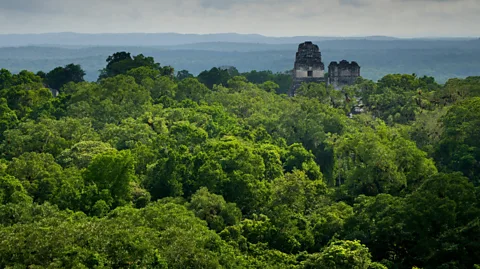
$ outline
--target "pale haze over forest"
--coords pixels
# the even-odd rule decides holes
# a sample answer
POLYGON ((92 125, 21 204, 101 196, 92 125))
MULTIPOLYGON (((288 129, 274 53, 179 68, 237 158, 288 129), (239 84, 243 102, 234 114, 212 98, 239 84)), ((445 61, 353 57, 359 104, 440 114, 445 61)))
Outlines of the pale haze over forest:
POLYGON ((73 32, 93 33, 120 32, 167 32, 190 33, 220 33, 224 32, 255 33, 271 36, 313 35, 320 36, 351 36, 384 35, 402 37, 451 37, 455 36, 474 37, 480 35, 480 1, 476 0, 300 0, 296 1, 274 0, 180 0, 173 1, 161 0, 139 0, 135 1, 119 0, 86 0, 82 1, 62 0, 0 0, 0 33, 6 34, 17 33, 73 32))

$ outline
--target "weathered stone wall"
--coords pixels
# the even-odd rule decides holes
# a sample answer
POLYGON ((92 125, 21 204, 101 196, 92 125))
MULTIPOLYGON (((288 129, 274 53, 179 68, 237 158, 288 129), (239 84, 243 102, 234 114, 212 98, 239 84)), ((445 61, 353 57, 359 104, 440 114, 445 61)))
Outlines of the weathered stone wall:
POLYGON ((335 62, 331 62, 328 68, 328 78, 327 83, 337 89, 341 89, 344 86, 349 85, 353 85, 358 77, 360 77, 360 66, 354 61, 350 63, 343 59, 340 63, 335 62))
POLYGON ((295 91, 300 87, 302 83, 317 82, 325 82, 324 64, 321 58, 321 53, 318 46, 309 41, 308 41, 299 45, 298 50, 296 54, 296 59, 293 72, 293 82, 292 87, 290 91, 291 96, 295 95, 295 91))

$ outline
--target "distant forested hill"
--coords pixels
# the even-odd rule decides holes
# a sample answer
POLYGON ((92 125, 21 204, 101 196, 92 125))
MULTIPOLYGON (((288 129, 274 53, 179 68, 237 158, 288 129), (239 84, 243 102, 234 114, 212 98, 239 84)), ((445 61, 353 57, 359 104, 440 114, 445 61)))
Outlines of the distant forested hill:
MULTIPOLYGON (((331 37, 305 36, 283 37, 272 37, 255 34, 222 33, 210 34, 190 34, 168 33, 116 33, 94 34, 70 33, 65 33, 26 34, 0 34, 0 47, 11 46, 44 45, 55 45, 94 46, 110 46, 114 45, 121 46, 158 46, 188 44, 207 42, 229 42, 252 43, 275 44, 289 44, 302 42, 306 40, 312 40, 317 41, 341 39, 349 40, 350 39, 357 39, 360 37, 331 37)), ((361 39, 376 40, 395 40, 396 38, 384 36, 368 36, 361 39)))
MULTIPOLYGON (((297 44, 283 44, 249 43, 241 42, 203 42, 205 43, 159 46, 103 46, 89 47, 60 45, 54 46, 0 47, 0 68, 5 68, 17 72, 24 69, 38 71, 48 71, 55 67, 73 63, 80 64, 87 73, 86 80, 97 80, 100 69, 104 66, 107 56, 117 51, 126 50, 136 54, 142 53, 147 56, 152 56, 164 65, 171 65, 177 70, 187 69, 194 75, 215 66, 235 66, 241 72, 253 70, 270 70, 274 72, 281 72, 292 69, 297 44)), ((343 59, 358 61, 362 68, 362 76, 366 78, 376 80, 387 74, 396 73, 413 73, 435 77, 437 81, 442 83, 451 78, 457 77, 461 78, 480 74, 480 40, 422 40, 418 39, 408 40, 383 39, 379 40, 366 39, 334 40, 323 40, 316 42, 321 48, 323 59, 327 67, 330 61, 339 61, 343 59)))

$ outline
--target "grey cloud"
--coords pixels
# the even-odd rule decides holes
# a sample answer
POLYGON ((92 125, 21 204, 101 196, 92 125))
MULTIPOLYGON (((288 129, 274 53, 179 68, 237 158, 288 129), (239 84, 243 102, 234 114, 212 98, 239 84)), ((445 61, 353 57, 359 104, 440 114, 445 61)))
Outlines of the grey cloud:
POLYGON ((476 26, 480 24, 480 0, 474 0, 255 0, 0 0, 0 33, 57 32, 63 31, 80 32, 165 32, 200 33, 239 32, 281 36, 296 35, 395 35, 401 36, 417 35, 480 35, 480 30, 476 26))
POLYGON ((231 7, 235 5, 244 2, 240 0, 233 0, 235 1, 229 0, 200 0, 200 5, 205 8, 209 8, 223 10, 227 10, 231 8, 231 7))
POLYGON ((201 4, 202 7, 206 8, 210 8, 222 10, 227 10, 231 8, 233 4, 231 3, 225 3, 215 4, 214 1, 202 1, 201 4))
POLYGON ((295 3, 297 3, 295 1, 287 0, 198 0, 200 5, 201 6, 205 8, 215 9, 222 10, 228 10, 236 6, 242 5, 243 6, 258 6, 273 5, 277 5, 290 2, 295 3))
POLYGON ((41 12, 48 11, 50 6, 50 1, 49 1, 27 0, 0 0, 0 10, 12 11, 17 12, 33 12, 37 11, 41 12))
POLYGON ((448 3, 452 3, 464 1, 466 0, 394 0, 392 1, 401 2, 431 2, 448 3))
POLYGON ((339 4, 342 5, 352 6, 357 7, 367 6, 371 4, 368 1, 364 0, 339 0, 339 4))

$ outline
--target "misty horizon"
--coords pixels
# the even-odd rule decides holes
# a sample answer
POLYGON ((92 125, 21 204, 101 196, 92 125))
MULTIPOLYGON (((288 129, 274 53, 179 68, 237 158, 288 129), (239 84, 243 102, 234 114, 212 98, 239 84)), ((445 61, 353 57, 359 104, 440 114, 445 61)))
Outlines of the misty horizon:
POLYGON ((0 32, 0 35, 6 36, 35 35, 60 35, 64 34, 89 35, 168 35, 168 34, 189 36, 187 35, 196 36, 228 35, 234 35, 257 36, 272 38, 299 38, 303 37, 310 38, 314 37, 323 38, 341 39, 344 38, 352 39, 357 38, 384 38, 407 39, 479 39, 480 35, 440 35, 432 35, 408 36, 376 34, 362 35, 317 35, 313 34, 299 35, 270 35, 261 33, 249 32, 208 32, 204 33, 186 32, 145 32, 141 31, 135 32, 85 32, 65 31, 57 32, 54 31, 50 32, 34 32, 18 33, 8 32, 4 33, 0 32))

